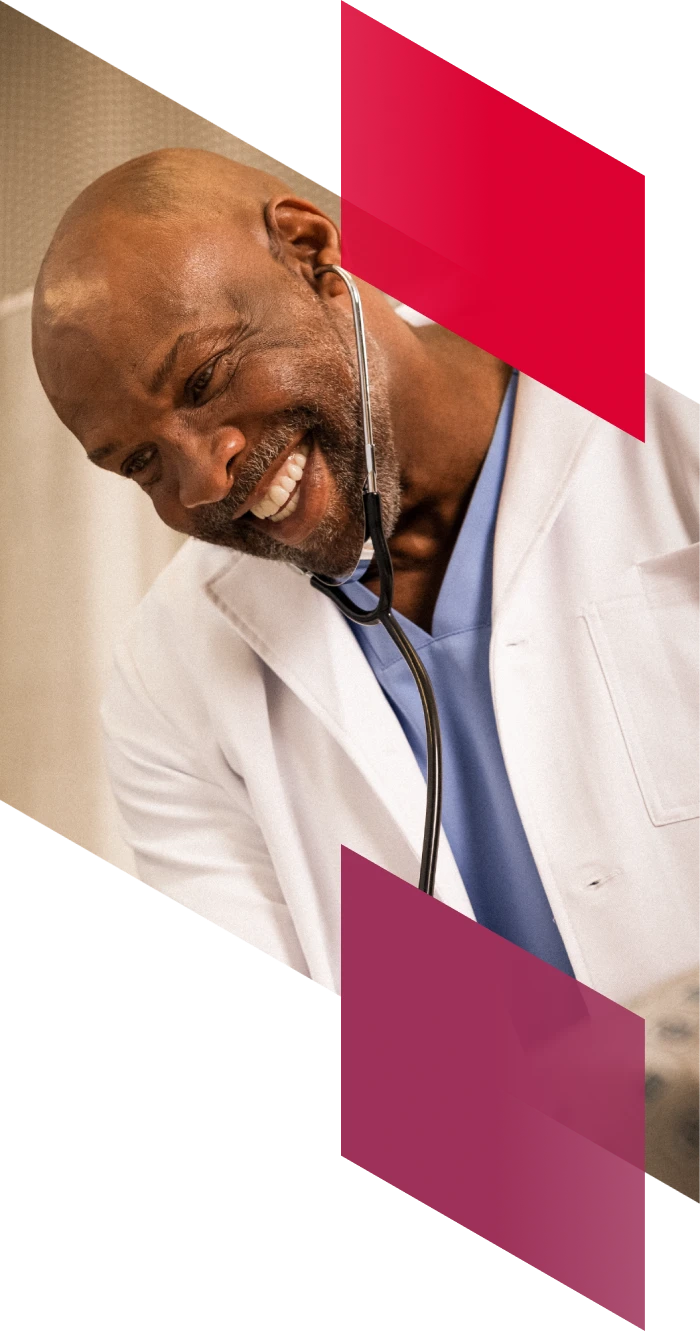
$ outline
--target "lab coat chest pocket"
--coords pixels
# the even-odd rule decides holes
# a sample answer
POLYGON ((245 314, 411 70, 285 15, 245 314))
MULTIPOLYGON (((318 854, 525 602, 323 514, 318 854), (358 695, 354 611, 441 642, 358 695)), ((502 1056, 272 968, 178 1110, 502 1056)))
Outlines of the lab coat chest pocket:
POLYGON ((639 563, 629 570, 619 584, 618 594, 589 604, 583 612, 634 770, 652 823, 658 826, 698 816, 698 544, 639 563))

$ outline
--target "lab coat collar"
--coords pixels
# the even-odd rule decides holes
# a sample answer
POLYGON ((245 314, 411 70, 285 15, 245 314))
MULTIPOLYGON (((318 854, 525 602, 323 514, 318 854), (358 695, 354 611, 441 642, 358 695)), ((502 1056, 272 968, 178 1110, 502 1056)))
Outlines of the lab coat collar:
POLYGON ((506 470, 501 495, 495 532, 492 616, 494 625, 508 602, 527 563, 546 538, 564 502, 578 466, 601 422, 589 412, 522 373, 519 378, 506 470))

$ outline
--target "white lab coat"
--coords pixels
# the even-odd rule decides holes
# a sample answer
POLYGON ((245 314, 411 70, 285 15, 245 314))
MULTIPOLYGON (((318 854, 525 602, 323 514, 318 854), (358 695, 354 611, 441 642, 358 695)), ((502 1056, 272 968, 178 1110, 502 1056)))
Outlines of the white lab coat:
MULTIPOLYGON (((648 383, 648 441, 642 444, 521 374, 495 543, 491 680, 498 730, 513 792, 551 907, 578 978, 623 1004, 654 984, 696 965, 697 829, 697 412, 693 404, 654 381, 648 383)), ((402 729, 342 615, 294 569, 190 541, 148 593, 117 652, 114 677, 103 710, 112 781, 143 880, 330 987, 339 987, 339 847, 344 844, 414 884, 417 880, 425 802, 424 782, 402 729)), ((443 835, 435 894, 459 912, 471 914, 468 896, 443 835)))

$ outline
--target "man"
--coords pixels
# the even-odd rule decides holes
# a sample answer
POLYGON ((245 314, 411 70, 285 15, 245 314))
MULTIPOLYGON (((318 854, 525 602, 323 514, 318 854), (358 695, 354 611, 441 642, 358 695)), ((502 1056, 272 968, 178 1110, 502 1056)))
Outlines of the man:
MULTIPOLYGON (((46 393, 94 463, 138 481, 167 525, 192 537, 146 598, 117 653, 115 675, 104 713, 114 787, 143 879, 328 986, 339 986, 339 851, 343 843, 415 884, 425 811, 424 748, 417 698, 381 627, 356 631, 309 582, 309 571, 351 580, 351 594, 366 605, 378 588, 373 566, 362 565, 364 468, 352 323, 345 286, 317 268, 341 261, 337 228, 275 179, 209 154, 176 150, 148 155, 107 174, 82 194, 61 222, 42 267, 35 299, 35 359, 46 393)), ((640 443, 455 336, 394 311, 381 294, 360 283, 368 334, 379 483, 395 569, 395 605, 434 679, 442 723, 447 775, 436 896, 622 1003, 695 965, 696 818, 693 603, 697 588, 697 465, 692 404, 650 380, 648 443, 640 443)))

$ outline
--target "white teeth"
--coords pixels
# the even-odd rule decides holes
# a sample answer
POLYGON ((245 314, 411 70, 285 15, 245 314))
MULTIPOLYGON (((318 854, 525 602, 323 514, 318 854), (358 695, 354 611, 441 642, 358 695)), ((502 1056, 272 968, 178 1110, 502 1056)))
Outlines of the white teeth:
POLYGON ((268 518, 272 521, 280 521, 293 513, 299 503, 299 495, 295 493, 299 482, 302 478, 309 451, 309 445, 302 444, 287 460, 274 477, 265 495, 249 510, 257 517, 263 519, 268 518), (279 512, 284 506, 284 513, 279 512))
POLYGON ((252 513, 261 518, 265 518, 278 511, 280 504, 277 503, 268 496, 250 509, 252 513))
POLYGON ((279 522, 284 520, 294 512, 298 506, 299 500, 299 495, 295 494, 284 508, 284 510, 275 514, 270 515, 269 520, 272 522, 279 522))

